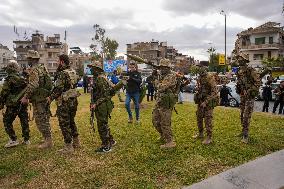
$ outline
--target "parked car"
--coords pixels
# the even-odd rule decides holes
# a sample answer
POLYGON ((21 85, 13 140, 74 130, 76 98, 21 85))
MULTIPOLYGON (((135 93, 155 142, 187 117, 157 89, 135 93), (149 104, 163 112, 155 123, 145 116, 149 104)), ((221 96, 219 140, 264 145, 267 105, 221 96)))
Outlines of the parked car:
POLYGON ((2 78, 0 81, 0 85, 3 85, 5 80, 5 78, 2 78))
MULTIPOLYGON (((233 97, 229 96, 229 106, 232 107, 239 107, 240 103, 240 96, 241 95, 237 94, 236 89, 236 84, 237 83, 231 82, 226 85, 226 86, 229 90, 232 96, 233 97)), ((220 92, 220 90, 222 86, 223 85, 219 85, 217 86, 219 90, 220 92)))
POLYGON ((83 87, 83 78, 82 78, 78 81, 77 86, 78 87, 83 87))

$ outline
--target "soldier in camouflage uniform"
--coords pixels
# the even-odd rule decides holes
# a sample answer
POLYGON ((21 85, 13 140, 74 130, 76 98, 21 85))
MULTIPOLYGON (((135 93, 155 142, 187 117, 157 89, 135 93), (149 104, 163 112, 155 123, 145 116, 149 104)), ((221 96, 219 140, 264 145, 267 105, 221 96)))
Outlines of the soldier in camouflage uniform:
POLYGON ((102 142, 101 147, 96 150, 96 152, 109 152, 111 151, 111 147, 115 145, 117 143, 116 142, 110 132, 110 129, 108 125, 108 120, 112 111, 114 107, 114 105, 111 99, 115 94, 115 92, 122 88, 123 84, 126 84, 126 80, 122 79, 119 83, 114 86, 106 77, 103 70, 101 65, 100 62, 95 62, 95 63, 91 65, 93 72, 93 81, 91 99, 91 109, 94 109, 97 122, 98 131, 102 142))
POLYGON ((193 137, 196 138, 202 139, 204 138, 203 131, 203 118, 205 122, 206 133, 207 131, 207 137, 203 142, 203 144, 210 144, 212 141, 212 132, 213 124, 212 126, 213 116, 213 109, 217 106, 219 101, 217 88, 214 77, 209 75, 207 72, 206 68, 202 67, 199 70, 199 77, 197 83, 198 83, 196 92, 194 96, 194 100, 197 105, 197 109, 196 113, 197 119, 197 124, 199 133, 193 137))
POLYGON ((57 115, 62 134, 64 138, 65 145, 63 149, 59 150, 59 152, 64 153, 70 153, 74 151, 74 148, 80 148, 80 143, 78 135, 77 127, 74 119, 76 114, 78 103, 77 97, 81 94, 76 90, 76 85, 79 79, 79 77, 76 73, 74 69, 70 68, 70 63, 68 55, 59 55, 59 64, 56 75, 57 75, 57 79, 55 85, 49 98, 48 99, 49 103, 55 99, 57 100, 57 110, 56 115, 57 115))
POLYGON ((6 105, 6 110, 3 116, 3 120, 6 133, 8 134, 10 139, 5 146, 7 148, 15 146, 19 144, 12 124, 16 117, 19 116, 22 129, 22 135, 24 139, 23 145, 24 144, 30 145, 29 137, 30 138, 29 132, 28 113, 27 109, 27 105, 23 105, 18 101, 14 102, 13 99, 22 89, 26 87, 27 84, 24 78, 20 77, 19 72, 19 67, 16 61, 11 60, 5 69, 8 75, 3 85, 0 95, 0 109, 3 109, 6 105))
POLYGON ((172 148, 176 146, 175 142, 173 140, 173 136, 172 132, 171 123, 172 111, 177 101, 176 87, 177 83, 177 77, 175 73, 170 70, 170 60, 166 59, 162 59, 160 62, 160 70, 161 72, 157 80, 155 80, 155 86, 157 90, 156 97, 156 103, 152 115, 152 122, 154 126, 159 133, 161 138, 160 139, 164 144, 159 147, 163 148, 172 148))
POLYGON ((32 102, 33 108, 33 112, 36 124, 38 129, 41 133, 44 139, 43 143, 38 146, 40 149, 51 148, 53 145, 52 141, 51 130, 49 121, 50 117, 50 108, 46 98, 49 96, 52 88, 52 82, 48 72, 45 66, 39 63, 40 56, 39 56, 38 52, 33 50, 29 50, 27 56, 29 66, 31 67, 29 73, 29 81, 27 86, 24 90, 24 95, 21 100, 22 104, 28 103, 28 98, 32 102))
POLYGON ((240 96, 241 100, 240 105, 240 115, 242 127, 243 127, 241 135, 242 135, 242 139, 241 141, 245 143, 248 143, 248 137, 250 121, 253 112, 254 102, 255 97, 258 95, 258 91, 260 86, 260 76, 252 67, 248 67, 247 64, 249 61, 248 55, 241 53, 239 53, 236 57, 236 61, 237 61, 240 67, 238 72, 237 75, 238 80, 237 81, 236 92, 241 95, 240 96))

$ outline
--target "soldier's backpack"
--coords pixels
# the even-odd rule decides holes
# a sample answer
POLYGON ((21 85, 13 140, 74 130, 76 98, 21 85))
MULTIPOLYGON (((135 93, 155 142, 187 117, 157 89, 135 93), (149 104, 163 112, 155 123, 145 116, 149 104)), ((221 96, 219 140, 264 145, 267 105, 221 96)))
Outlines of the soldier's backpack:
POLYGON ((68 75, 71 88, 66 91, 62 93, 62 98, 65 102, 66 101, 70 98, 75 98, 80 96, 80 94, 76 89, 76 85, 79 79, 79 76, 77 75, 75 70, 70 68, 70 69, 63 70, 63 72, 67 75, 68 75))
MULTIPOLYGON (((39 86, 33 93, 31 100, 34 102, 38 102, 45 101, 48 96, 50 95, 53 85, 52 81, 47 70, 44 65, 40 65, 34 70, 38 72, 39 80, 39 86)), ((29 79, 32 80, 32 78, 29 79)))

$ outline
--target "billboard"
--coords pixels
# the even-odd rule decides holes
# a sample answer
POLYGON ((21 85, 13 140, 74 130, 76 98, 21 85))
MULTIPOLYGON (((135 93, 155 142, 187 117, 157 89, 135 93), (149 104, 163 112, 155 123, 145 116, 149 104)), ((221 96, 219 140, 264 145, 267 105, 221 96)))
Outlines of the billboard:
POLYGON ((225 65, 225 55, 223 54, 219 54, 219 65, 225 65))
POLYGON ((104 70, 106 73, 110 73, 114 71, 114 70, 121 69, 126 66, 126 61, 124 60, 105 60, 104 63, 104 70))

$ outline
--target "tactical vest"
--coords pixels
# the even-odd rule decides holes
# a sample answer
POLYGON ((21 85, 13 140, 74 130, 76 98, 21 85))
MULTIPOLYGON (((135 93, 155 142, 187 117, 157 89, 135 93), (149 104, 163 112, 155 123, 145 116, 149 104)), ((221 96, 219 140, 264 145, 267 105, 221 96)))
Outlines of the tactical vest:
POLYGON ((65 102, 66 101, 71 98, 75 98, 80 96, 80 94, 76 89, 76 85, 78 81, 79 77, 76 73, 77 72, 73 69, 69 68, 70 69, 66 69, 62 71, 67 75, 68 75, 68 80, 70 87, 70 88, 62 93, 62 98, 65 102))
POLYGON ((6 83, 7 82, 11 83, 9 84, 10 90, 10 94, 7 96, 5 104, 7 106, 14 106, 18 104, 18 102, 15 103, 13 100, 18 94, 19 93, 27 86, 27 84, 23 78, 17 74, 15 74, 17 73, 9 75, 6 79, 6 83))
POLYGON ((34 102, 40 102, 45 101, 47 97, 51 94, 51 92, 53 85, 52 81, 47 70, 44 65, 40 65, 33 71, 36 71, 38 75, 39 79, 39 87, 35 89, 31 98, 31 101, 34 102))
MULTIPOLYGON (((179 88, 178 84, 179 85, 178 81, 177 80, 177 83, 175 87, 173 88, 168 88, 166 91, 159 94, 157 95, 161 98, 160 99, 159 105, 163 107, 163 108, 172 109, 173 109, 175 105, 178 100, 178 97, 177 88, 179 88)), ((165 77, 162 77, 164 78, 161 78, 162 81, 165 77)), ((170 73, 173 74, 175 73, 170 73)))

